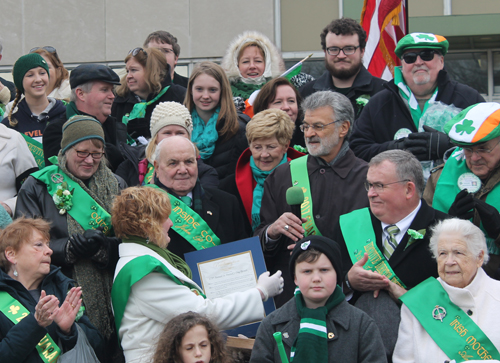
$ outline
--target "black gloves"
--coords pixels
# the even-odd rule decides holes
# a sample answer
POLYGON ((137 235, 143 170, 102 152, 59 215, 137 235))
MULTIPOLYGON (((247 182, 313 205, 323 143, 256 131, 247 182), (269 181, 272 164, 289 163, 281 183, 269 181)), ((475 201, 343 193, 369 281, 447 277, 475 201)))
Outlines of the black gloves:
POLYGON ((468 193, 467 188, 459 192, 456 197, 448 212, 449 216, 459 217, 457 218, 468 220, 472 218, 474 214, 473 210, 475 206, 474 199, 470 193, 468 193))
POLYGON ((476 209, 480 217, 484 230, 486 231, 490 238, 496 239, 500 233, 500 214, 496 208, 490 205, 485 202, 478 199, 474 199, 476 209))
POLYGON ((95 255, 98 251, 101 245, 107 246, 106 241, 105 242, 106 236, 102 232, 101 228, 96 229, 98 230, 90 229, 85 231, 83 235, 79 234, 74 234, 70 237, 68 249, 75 257, 80 258, 89 258, 95 255))
POLYGON ((403 149, 412 153, 420 161, 435 160, 442 159, 445 153, 449 148, 453 147, 448 136, 447 135, 432 128, 424 125, 423 128, 426 132, 411 133, 405 138, 392 141, 388 149, 403 149))

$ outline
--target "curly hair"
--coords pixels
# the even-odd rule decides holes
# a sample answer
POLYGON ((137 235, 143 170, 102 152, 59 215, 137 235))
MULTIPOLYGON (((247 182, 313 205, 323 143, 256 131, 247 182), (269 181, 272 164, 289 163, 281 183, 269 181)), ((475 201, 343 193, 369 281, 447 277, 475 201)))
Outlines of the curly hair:
POLYGON ((179 315, 169 321, 166 325, 159 338, 157 348, 153 358, 153 363, 182 363, 180 351, 182 340, 186 333, 194 327, 200 325, 205 327, 211 347, 211 357, 210 362, 219 363, 229 363, 231 360, 228 355, 223 337, 215 325, 206 317, 198 313, 190 311, 179 315))
POLYGON ((162 226, 171 213, 171 206, 169 197, 166 193, 151 187, 131 187, 126 189, 122 190, 121 194, 116 197, 112 207, 112 223, 116 237, 123 238, 130 236, 135 236, 144 238, 164 249, 165 245, 166 237, 162 226))
POLYGON ((10 247, 16 252, 20 250, 23 244, 30 242, 35 231, 41 234, 41 235, 45 241, 50 241, 50 223, 40 218, 32 219, 30 218, 20 217, 16 219, 4 229, 0 231, 0 266, 4 271, 8 271, 11 265, 11 264, 7 259, 5 255, 5 250, 10 247))
MULTIPOLYGON (((149 88, 149 93, 154 93, 156 94, 160 92, 162 88, 162 82, 169 73, 167 72, 169 68, 164 54, 159 50, 155 48, 146 48, 139 52, 134 56, 131 52, 127 55, 124 61, 125 65, 132 58, 140 64, 144 69, 145 81, 149 88)), ((130 92, 126 81, 127 73, 120 79, 121 85, 117 86, 115 90, 117 95, 124 97, 130 92)))
POLYGON ((295 128, 295 124, 288 115, 284 111, 277 109, 267 109, 256 114, 247 125, 246 130, 246 136, 249 144, 256 139, 263 138, 275 137, 280 145, 287 146, 292 138, 295 128))
POLYGON ((220 84, 220 110, 216 126, 217 131, 221 140, 226 141, 237 134, 239 128, 238 117, 235 105, 234 106, 231 87, 225 72, 222 67, 212 62, 206 61, 196 64, 190 77, 188 83, 184 104, 191 114, 195 107, 192 90, 194 81, 199 75, 204 74, 208 75, 215 79, 220 84))
POLYGON ((286 86, 290 86, 295 93, 298 110, 297 121, 304 119, 302 110, 300 106, 302 102, 302 98, 300 94, 295 87, 291 84, 289 80, 284 77, 278 77, 271 80, 264 85, 261 89, 254 102, 253 106, 254 114, 258 113, 269 108, 269 104, 273 102, 276 98, 277 92, 277 88, 284 85, 286 86))
POLYGON ((333 33, 337 35, 351 35, 356 34, 358 35, 360 51, 361 50, 365 49, 366 43, 366 33, 359 23, 353 19, 349 18, 343 18, 334 20, 329 24, 325 27, 320 35, 322 48, 325 52, 326 48, 326 37, 329 32, 333 33))

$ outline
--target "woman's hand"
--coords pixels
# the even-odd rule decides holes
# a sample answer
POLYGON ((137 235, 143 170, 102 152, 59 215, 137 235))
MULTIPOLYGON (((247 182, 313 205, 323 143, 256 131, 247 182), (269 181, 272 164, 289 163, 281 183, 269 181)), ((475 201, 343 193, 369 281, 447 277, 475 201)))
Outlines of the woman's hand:
POLYGON ((35 308, 35 318, 39 325, 44 328, 48 326, 53 322, 56 315, 59 309, 59 300, 53 295, 46 295, 46 292, 42 289, 40 298, 35 308))
POLYGON ((292 213, 288 212, 285 212, 272 224, 268 227, 267 233, 270 238, 274 240, 278 239, 281 235, 285 235, 287 237, 291 239, 295 242, 302 238, 305 231, 302 227, 302 223, 308 222, 305 218, 302 218, 302 221, 296 216, 292 213))
POLYGON ((81 296, 82 294, 81 287, 73 287, 68 293, 65 300, 54 317, 53 319, 59 327, 66 335, 70 334, 71 328, 75 320, 77 314, 81 306, 82 302, 81 296))

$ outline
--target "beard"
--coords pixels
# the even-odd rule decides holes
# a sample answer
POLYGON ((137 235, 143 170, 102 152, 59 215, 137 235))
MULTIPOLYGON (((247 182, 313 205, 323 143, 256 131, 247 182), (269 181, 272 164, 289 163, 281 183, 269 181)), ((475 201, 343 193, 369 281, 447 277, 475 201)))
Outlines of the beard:
POLYGON ((325 68, 328 70, 332 77, 343 80, 349 79, 355 76, 360 70, 362 66, 362 62, 361 58, 358 63, 354 60, 351 60, 351 65, 349 68, 345 68, 339 69, 335 67, 335 63, 345 62, 343 61, 338 61, 333 63, 329 63, 325 57, 325 68))
POLYGON ((422 67, 416 67, 412 70, 415 72, 420 69, 426 70, 428 72, 424 74, 420 74, 422 73, 419 74, 413 73, 413 80, 415 85, 424 85, 430 82, 430 79, 429 68, 424 66, 422 67))
POLYGON ((318 157, 329 155, 333 148, 335 148, 341 141, 339 136, 340 132, 340 128, 336 126, 336 130, 330 136, 321 138, 316 135, 312 137, 305 139, 306 146, 310 155, 318 157), (311 144, 312 141, 315 144, 311 144))

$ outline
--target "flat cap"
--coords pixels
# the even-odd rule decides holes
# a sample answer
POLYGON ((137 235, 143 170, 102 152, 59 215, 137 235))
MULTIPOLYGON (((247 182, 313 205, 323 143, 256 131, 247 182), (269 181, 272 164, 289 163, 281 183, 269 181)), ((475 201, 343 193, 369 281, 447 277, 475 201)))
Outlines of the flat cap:
POLYGON ((395 49, 395 53, 400 59, 406 49, 434 49, 439 51, 444 56, 448 52, 449 43, 445 37, 439 35, 428 33, 410 33, 402 38, 398 43, 395 49))
POLYGON ((104 65, 100 64, 84 64, 77 67, 72 71, 70 75, 70 82, 71 90, 82 84, 92 81, 101 81, 109 83, 118 85, 120 84, 120 80, 117 74, 110 68, 104 65))

